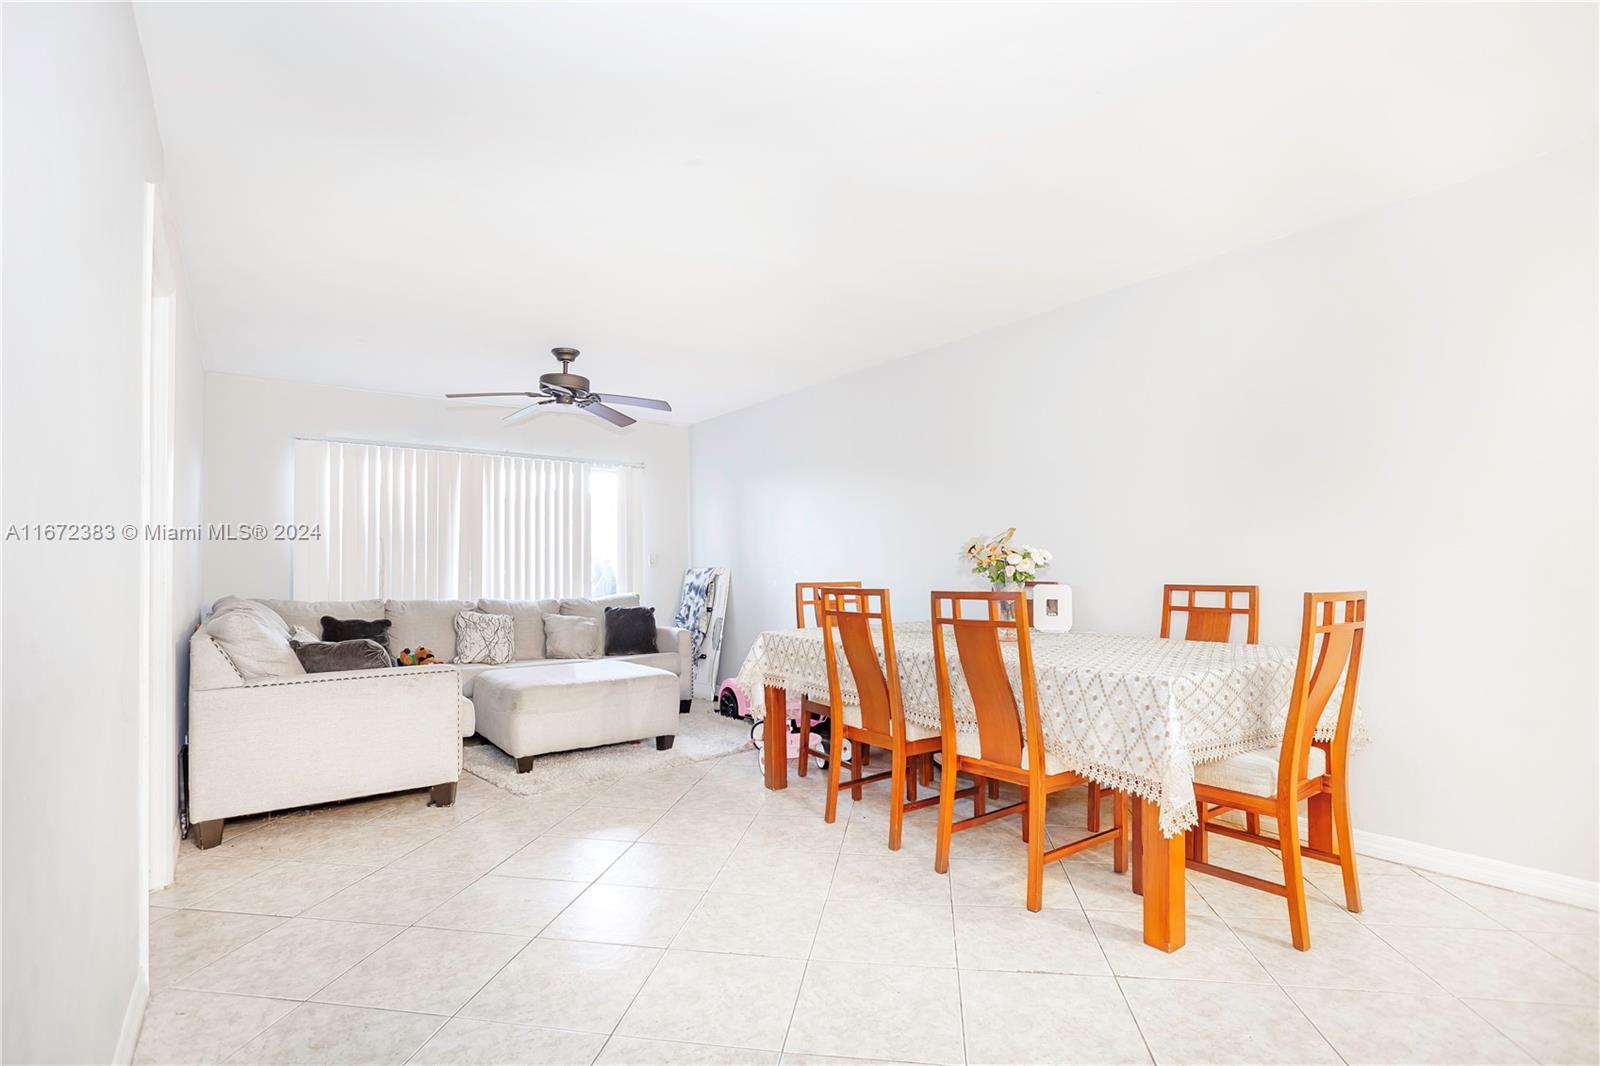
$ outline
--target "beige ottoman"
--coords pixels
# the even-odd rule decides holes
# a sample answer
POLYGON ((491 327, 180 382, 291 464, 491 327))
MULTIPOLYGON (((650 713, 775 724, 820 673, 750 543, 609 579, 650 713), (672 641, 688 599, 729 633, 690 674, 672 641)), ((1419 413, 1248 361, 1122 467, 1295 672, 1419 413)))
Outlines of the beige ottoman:
POLYGON ((622 661, 588 660, 490 670, 476 677, 472 699, 478 732, 516 760, 518 773, 528 772, 536 755, 656 737, 658 750, 671 748, 678 726, 678 678, 669 672, 622 661))

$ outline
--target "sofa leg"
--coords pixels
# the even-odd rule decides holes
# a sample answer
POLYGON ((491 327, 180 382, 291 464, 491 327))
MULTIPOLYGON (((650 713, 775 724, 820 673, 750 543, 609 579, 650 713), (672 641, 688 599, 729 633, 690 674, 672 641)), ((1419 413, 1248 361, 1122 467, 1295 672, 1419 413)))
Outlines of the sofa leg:
POLYGON ((680 699, 679 706, 679 710, 680 714, 686 714, 691 712, 692 700, 688 699, 680 699))
POLYGON ((457 782, 448 782, 432 786, 430 795, 429 806, 446 807, 454 804, 457 790, 457 782))
POLYGON ((220 844, 223 835, 224 819, 216 819, 195 823, 194 827, 197 847, 201 849, 210 849, 220 844))
POLYGON ((656 745, 658 750, 667 750, 673 747, 675 739, 675 735, 661 735, 656 738, 656 745))
POLYGON ((530 772, 533 766, 534 756, 516 757, 516 771, 520 774, 530 772))

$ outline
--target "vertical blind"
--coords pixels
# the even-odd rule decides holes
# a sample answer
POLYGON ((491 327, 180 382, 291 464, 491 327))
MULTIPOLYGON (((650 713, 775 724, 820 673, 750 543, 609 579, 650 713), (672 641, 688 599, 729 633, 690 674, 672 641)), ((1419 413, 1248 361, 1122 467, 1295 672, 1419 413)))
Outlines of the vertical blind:
POLYGON ((296 599, 411 598, 426 599, 531 598, 594 595, 637 589, 640 555, 638 469, 558 459, 300 438, 295 449, 294 509, 296 525, 317 527, 320 537, 297 539, 293 551, 293 591, 296 599))

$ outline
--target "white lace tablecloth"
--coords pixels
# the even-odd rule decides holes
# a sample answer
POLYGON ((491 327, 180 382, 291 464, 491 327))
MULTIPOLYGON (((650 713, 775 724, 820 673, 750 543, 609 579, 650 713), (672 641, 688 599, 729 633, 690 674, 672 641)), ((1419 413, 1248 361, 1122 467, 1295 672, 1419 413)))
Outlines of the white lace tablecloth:
MULTIPOLYGON (((1198 824, 1192 786, 1194 765, 1280 744, 1296 667, 1295 648, 1075 633, 1035 633, 1031 634, 1045 747, 1069 768, 1107 787, 1132 793, 1158 804, 1163 834, 1172 835, 1198 824)), ((821 629, 766 631, 758 637, 736 677, 759 706, 761 687, 772 684, 826 703, 829 693, 821 629)), ((940 725, 930 622, 897 623, 896 640, 905 713, 910 720, 936 730, 940 725)), ((975 715, 952 639, 946 636, 957 730, 976 731, 975 715)), ((1341 694, 1336 691, 1317 730, 1317 739, 1332 739, 1341 694)), ((1002 645, 1014 691, 1020 695, 1020 674, 1015 644, 1002 645)), ((848 669, 840 669, 844 700, 853 702, 854 690, 848 669)), ((1353 739, 1364 742, 1366 734, 1358 706, 1353 739)))

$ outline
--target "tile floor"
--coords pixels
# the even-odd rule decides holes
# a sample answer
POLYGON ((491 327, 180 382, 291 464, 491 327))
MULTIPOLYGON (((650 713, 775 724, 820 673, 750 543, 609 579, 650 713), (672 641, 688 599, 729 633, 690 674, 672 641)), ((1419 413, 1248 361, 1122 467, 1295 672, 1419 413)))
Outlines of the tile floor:
MULTIPOLYGON (((573 792, 518 799, 464 776, 455 808, 427 808, 425 793, 410 793, 229 824, 223 846, 205 853, 184 845, 176 885, 150 896, 152 998, 136 1055, 139 1062, 355 1063, 1290 1062, 1593 1062, 1597 1061, 1597 914, 1369 859, 1361 868, 1366 911, 1353 917, 1340 905, 1337 871, 1312 870, 1312 952, 1293 951, 1279 900, 1196 874, 1190 881, 1189 946, 1168 957, 1141 944, 1137 899, 1100 849, 1049 867, 1044 912, 1022 907, 1023 850, 1013 825, 994 825, 958 836, 948 878, 931 872, 934 811, 909 814, 902 852, 887 852, 884 785, 824 824, 820 774, 777 794, 763 791, 754 754, 737 756, 573 792)), ((1272 853, 1223 839, 1213 853, 1240 868, 1273 870, 1272 853)), ((1058 842, 1084 832, 1081 796, 1050 811, 1050 835, 1058 842)))

